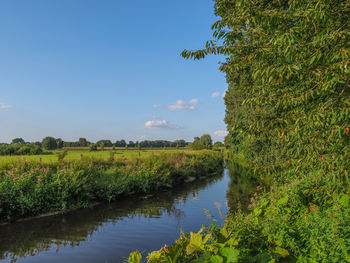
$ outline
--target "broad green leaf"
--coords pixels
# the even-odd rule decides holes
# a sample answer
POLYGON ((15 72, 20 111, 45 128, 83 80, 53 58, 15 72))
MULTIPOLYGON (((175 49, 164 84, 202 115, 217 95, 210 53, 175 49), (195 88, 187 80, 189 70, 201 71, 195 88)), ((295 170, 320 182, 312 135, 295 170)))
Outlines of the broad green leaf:
POLYGON ((226 259, 226 263, 233 263, 238 262, 238 258, 240 251, 238 249, 234 248, 224 247, 219 250, 219 254, 225 258, 226 259))
POLYGON ((275 251, 273 251, 277 254, 278 254, 282 257, 287 257, 289 255, 289 251, 285 249, 280 247, 276 247, 275 251))
POLYGON ((222 257, 218 255, 215 255, 211 257, 209 261, 211 263, 222 263, 223 262, 223 258, 222 257))

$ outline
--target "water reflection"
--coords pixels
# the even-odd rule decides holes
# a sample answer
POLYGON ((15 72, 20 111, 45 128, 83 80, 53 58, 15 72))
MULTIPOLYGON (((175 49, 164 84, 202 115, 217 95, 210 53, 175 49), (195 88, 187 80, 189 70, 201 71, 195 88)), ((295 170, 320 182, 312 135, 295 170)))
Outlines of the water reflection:
POLYGON ((79 246, 81 242, 89 239, 105 222, 109 222, 115 225, 121 220, 125 219, 132 220, 136 218, 153 219, 165 216, 174 218, 178 227, 181 220, 185 215, 183 210, 177 206, 180 204, 186 204, 189 198, 193 200, 199 200, 199 192, 203 189, 217 182, 222 176, 196 181, 169 191, 165 191, 153 196, 126 198, 120 201, 109 204, 103 204, 90 208, 77 210, 66 214, 40 218, 8 225, 0 226, 0 251, 1 259, 5 259, 15 261, 19 258, 37 255, 39 252, 48 251, 54 246, 57 252, 62 248, 79 246))
POLYGON ((212 219, 217 223, 223 223, 229 210, 234 213, 239 210, 245 210, 249 203, 249 197, 255 189, 256 184, 249 175, 238 166, 233 163, 228 163, 224 175, 192 182, 177 188, 145 197, 128 198, 109 204, 103 204, 61 215, 46 217, 0 226, 0 259, 5 261, 30 262, 119 262, 128 255, 130 251, 141 250, 145 254, 177 239, 181 228, 185 231, 197 231, 203 224, 208 225, 212 219))
POLYGON ((256 190, 257 183, 256 179, 252 176, 252 172, 246 169, 238 164, 231 161, 226 163, 230 176, 231 180, 227 192, 227 204, 230 209, 230 213, 245 212, 248 210, 248 206, 250 202, 250 198, 256 190))

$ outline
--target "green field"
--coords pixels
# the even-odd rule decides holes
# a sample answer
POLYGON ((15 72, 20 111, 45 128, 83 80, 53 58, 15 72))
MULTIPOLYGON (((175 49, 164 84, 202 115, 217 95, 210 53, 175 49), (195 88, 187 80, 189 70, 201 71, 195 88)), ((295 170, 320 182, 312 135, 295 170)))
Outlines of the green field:
MULTIPOLYGON (((187 148, 183 149, 144 149, 140 150, 134 149, 127 149, 123 148, 114 150, 115 155, 114 156, 115 159, 141 156, 145 156, 154 154, 165 153, 184 152, 188 153, 193 152, 187 148)), ((82 156, 84 157, 102 159, 106 160, 110 158, 112 149, 106 149, 106 147, 104 151, 95 151, 91 152, 81 147, 81 149, 75 148, 68 150, 68 153, 64 160, 79 160, 82 156)), ((53 162, 59 160, 56 154, 61 151, 56 150, 49 154, 33 155, 22 155, 4 156, 0 156, 0 164, 6 162, 10 162, 23 160, 28 161, 40 161, 40 158, 45 163, 49 162, 53 162)))

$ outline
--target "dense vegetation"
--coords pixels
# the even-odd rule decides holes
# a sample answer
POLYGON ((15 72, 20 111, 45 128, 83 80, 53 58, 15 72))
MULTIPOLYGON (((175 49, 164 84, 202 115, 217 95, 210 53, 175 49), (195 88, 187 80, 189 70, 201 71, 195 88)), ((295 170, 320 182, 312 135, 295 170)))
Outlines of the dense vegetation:
MULTIPOLYGON (((116 141, 114 144, 109 140, 100 140, 95 143, 88 141, 84 138, 79 138, 79 140, 75 142, 66 142, 59 138, 58 139, 49 136, 44 138, 41 142, 26 142, 21 138, 14 138, 10 144, 4 143, 0 143, 0 156, 13 155, 36 155, 46 153, 52 153, 53 150, 67 149, 78 150, 87 149, 91 151, 105 150, 106 149, 113 150, 122 148, 129 149, 162 148, 183 148, 189 146, 194 150, 211 149, 213 145, 211 137, 209 134, 205 134, 200 137, 195 137, 193 143, 189 143, 184 140, 176 140, 172 141, 162 140, 146 140, 138 142, 129 141, 127 144, 125 140, 116 141)), ((221 142, 215 142, 215 148, 219 148, 223 146, 221 142)))
POLYGON ((58 211, 87 206, 92 202, 101 201, 110 201, 122 196, 133 194, 153 193, 161 188, 172 187, 191 179, 219 174, 222 172, 222 154, 215 152, 203 151, 195 154, 175 153, 162 153, 145 157, 133 158, 114 159, 112 154, 109 161, 98 159, 84 158, 78 161, 65 161, 46 163, 22 161, 4 163, 0 164, 0 221, 12 221, 24 217, 33 216, 49 212, 58 211))
POLYGON ((194 150, 209 149, 211 149, 213 145, 211 136, 208 134, 204 134, 200 137, 194 137, 194 141, 191 143, 189 143, 189 147, 194 150))
POLYGON ((12 143, 10 144, 0 144, 0 154, 1 156, 10 155, 35 155, 40 154, 43 152, 41 146, 34 143, 28 143, 24 144, 20 143, 12 143))
POLYGON ((45 152, 65 148, 86 147, 92 151, 96 151, 99 149, 105 150, 105 147, 112 147, 136 148, 140 149, 145 148, 151 148, 155 147, 160 148, 174 148, 185 147, 189 144, 184 140, 177 140, 173 141, 159 140, 149 141, 151 140, 146 140, 134 143, 132 140, 127 143, 123 140, 117 141, 113 143, 109 140, 100 140, 95 143, 89 142, 85 138, 81 138, 75 142, 66 142, 59 138, 58 139, 49 136, 44 138, 41 142, 26 142, 21 138, 14 138, 10 144, 4 143, 0 143, 0 156, 11 155, 36 155, 41 154, 45 152))
MULTIPOLYGON (((225 142, 230 148, 230 157, 253 172, 258 180, 265 183, 257 188, 257 193, 251 200, 249 213, 231 215, 223 227, 212 226, 208 230, 183 236, 169 247, 165 247, 149 256, 149 262, 350 262, 350 182, 349 178, 350 156, 350 64, 349 56, 350 40, 350 2, 346 0, 328 1, 275 0, 271 1, 247 0, 216 0, 215 12, 220 18, 213 26, 215 40, 207 42, 205 49, 196 51, 183 51, 183 57, 200 59, 209 54, 224 54, 227 60, 219 67, 225 74, 229 86, 225 97, 226 111, 226 121, 229 133, 225 142)), ((130 255, 130 262, 138 262, 140 254, 136 252, 130 255)))
MULTIPOLYGON (((17 224, 8 224, 0 226, 0 234, 2 242, 0 242, 0 260, 4 260, 16 262, 28 257, 35 255, 39 255, 43 252, 47 251, 51 248, 58 253, 68 245, 70 247, 77 247, 86 241, 90 240, 92 233, 101 230, 101 222, 112 222, 117 225, 125 220, 125 216, 129 219, 135 218, 148 218, 151 220, 155 217, 169 216, 178 220, 185 220, 185 215, 179 212, 178 206, 180 202, 186 202, 192 199, 194 191, 196 193, 207 188, 209 184, 214 183, 222 178, 222 174, 215 176, 210 176, 193 182, 169 189, 155 192, 151 194, 143 195, 124 198, 115 202, 98 205, 90 209, 84 209, 74 212, 51 217, 42 217, 37 219, 25 221, 17 224)), ((102 262, 106 262, 105 255, 101 255, 102 262)), ((115 245, 112 239, 109 245, 115 245)), ((120 262, 115 260, 107 262, 120 262)), ((145 229, 147 229, 147 223, 145 223, 145 229)))

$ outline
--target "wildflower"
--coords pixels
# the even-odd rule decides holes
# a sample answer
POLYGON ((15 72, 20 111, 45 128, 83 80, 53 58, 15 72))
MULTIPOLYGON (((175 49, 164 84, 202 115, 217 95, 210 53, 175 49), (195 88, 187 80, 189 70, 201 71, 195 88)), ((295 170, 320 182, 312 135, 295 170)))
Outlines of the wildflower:
POLYGON ((257 186, 257 191, 260 191, 260 186, 257 186))
POLYGON ((350 131, 349 127, 346 127, 345 130, 345 134, 348 135, 350 131))

